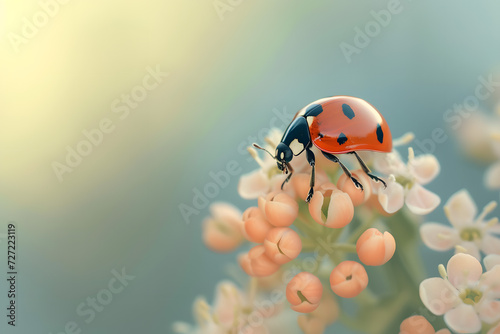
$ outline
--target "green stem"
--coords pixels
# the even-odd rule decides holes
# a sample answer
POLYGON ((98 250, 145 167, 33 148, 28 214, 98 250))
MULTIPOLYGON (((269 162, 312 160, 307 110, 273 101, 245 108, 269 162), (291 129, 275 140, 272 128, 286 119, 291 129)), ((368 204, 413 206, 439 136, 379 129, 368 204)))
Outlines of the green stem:
POLYGON ((341 235, 344 230, 344 228, 330 228, 324 227, 329 230, 327 230, 327 238, 331 243, 335 243, 341 235))
POLYGON ((371 288, 367 287, 357 296, 356 297, 356 302, 361 305, 366 306, 371 305, 375 305, 379 299, 370 289, 371 288))
POLYGON ((316 250, 318 246, 316 242, 309 238, 306 237, 301 239, 302 243, 302 252, 312 252, 316 250))
POLYGON ((356 245, 345 243, 338 243, 336 244, 335 244, 331 247, 335 250, 340 251, 348 253, 356 253, 356 245))

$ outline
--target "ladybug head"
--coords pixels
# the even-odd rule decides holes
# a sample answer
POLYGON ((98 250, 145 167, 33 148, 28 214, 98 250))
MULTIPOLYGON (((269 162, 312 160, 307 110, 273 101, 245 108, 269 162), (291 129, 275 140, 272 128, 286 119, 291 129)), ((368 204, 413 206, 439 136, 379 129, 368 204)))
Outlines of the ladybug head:
POLYGON ((286 169, 286 165, 291 161, 293 157, 293 153, 289 146, 288 146, 282 142, 277 146, 276 150, 275 159, 277 160, 277 164, 278 168, 282 171, 286 169))
POLYGON ((291 169, 291 166, 289 164, 293 157, 293 153, 289 146, 282 142, 277 146, 275 156, 272 155, 269 151, 254 143, 253 146, 259 149, 263 150, 269 154, 273 159, 277 160, 277 165, 280 171, 285 171, 283 172, 288 173, 288 169, 291 169))

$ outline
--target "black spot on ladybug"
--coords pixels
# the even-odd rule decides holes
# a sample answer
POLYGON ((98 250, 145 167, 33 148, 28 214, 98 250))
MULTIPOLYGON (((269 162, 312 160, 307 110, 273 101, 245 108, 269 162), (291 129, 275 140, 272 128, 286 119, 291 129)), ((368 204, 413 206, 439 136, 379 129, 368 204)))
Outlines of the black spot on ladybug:
POLYGON ((319 104, 311 104, 306 110, 304 117, 312 116, 314 117, 319 115, 323 110, 322 106, 319 104))
POLYGON ((324 136, 324 134, 320 133, 318 133, 318 136, 321 138, 325 137, 324 136))
POLYGON ((343 145, 347 140, 348 139, 344 133, 340 133, 337 139, 337 141, 339 145, 343 145))
POLYGON ((380 143, 383 143, 383 135, 384 137, 383 131, 380 124, 378 124, 377 127, 376 132, 377 138, 380 143))
POLYGON ((355 114, 351 107, 347 104, 343 104, 342 107, 342 108, 344 115, 350 119, 354 118, 355 116, 355 114))

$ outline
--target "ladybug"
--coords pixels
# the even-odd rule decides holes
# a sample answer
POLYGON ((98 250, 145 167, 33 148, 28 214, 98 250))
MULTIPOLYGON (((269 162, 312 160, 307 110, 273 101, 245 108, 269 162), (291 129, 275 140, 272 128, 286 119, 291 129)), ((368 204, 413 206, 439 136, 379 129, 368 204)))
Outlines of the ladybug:
MULTIPOLYGON (((333 96, 312 102, 300 110, 286 129, 282 138, 276 149, 274 156, 268 152, 277 162, 278 169, 288 175, 281 187, 290 180, 293 172, 290 162, 293 158, 305 152, 308 162, 312 168, 310 183, 310 189, 306 199, 308 203, 312 197, 315 180, 315 156, 311 149, 312 145, 316 146, 327 159, 339 164, 345 174, 350 178, 357 188, 363 190, 361 183, 356 179, 336 155, 346 153, 355 155, 363 171, 372 179, 386 186, 385 182, 373 174, 356 151, 367 151, 392 152, 392 136, 388 125, 384 118, 376 108, 362 99, 349 96, 333 96)), ((253 145, 260 149, 264 149, 258 145, 253 145)))

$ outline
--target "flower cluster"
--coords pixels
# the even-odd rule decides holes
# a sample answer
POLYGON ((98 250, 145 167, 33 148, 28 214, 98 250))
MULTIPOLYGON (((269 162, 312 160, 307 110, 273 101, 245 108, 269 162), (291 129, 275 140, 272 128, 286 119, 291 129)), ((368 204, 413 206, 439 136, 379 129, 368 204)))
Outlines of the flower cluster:
MULTIPOLYGON (((250 206, 242 210, 229 203, 217 202, 210 205, 210 216, 203 221, 202 240, 209 250, 224 253, 239 251, 236 265, 227 269, 234 282, 224 281, 217 286, 214 303, 210 304, 202 297, 194 302, 195 325, 178 322, 173 325, 174 332, 184 334, 296 333, 321 334, 333 323, 339 323, 355 331, 373 334, 449 334, 453 333, 500 334, 500 224, 494 213, 498 202, 490 201, 479 211, 475 199, 467 189, 460 189, 445 202, 443 209, 449 224, 425 221, 421 218, 441 205, 441 197, 433 191, 431 183, 440 174, 441 164, 433 154, 416 155, 410 144, 413 139, 412 132, 393 140, 389 129, 378 119, 376 131, 364 137, 365 143, 357 142, 365 128, 362 116, 345 103, 340 109, 350 121, 336 128, 337 122, 325 122, 324 114, 316 118, 326 104, 312 104, 298 112, 306 118, 297 118, 285 132, 272 128, 261 146, 255 144, 247 150, 260 168, 240 177, 237 191, 241 198, 253 201, 250 206), (438 265, 439 277, 427 278, 419 249, 421 243, 435 251, 452 251, 446 265, 438 265), (334 128, 339 131, 336 141, 326 135, 334 128), (300 137, 309 130, 314 142, 300 137), (392 146, 392 152, 372 152, 372 148, 385 150, 392 146), (354 142, 361 152, 348 152, 354 142), (324 147, 321 152, 314 144, 324 147)), ((486 87, 489 93, 481 96, 480 100, 493 99, 494 110, 489 113, 470 110, 479 104, 479 97, 466 97, 462 109, 456 105, 444 118, 454 131, 463 151, 476 162, 488 164, 482 180, 488 189, 500 190, 500 95, 493 91, 498 84, 490 76, 484 87, 478 86, 475 93, 486 87)))
POLYGON ((449 250, 455 248, 455 254, 448 262, 447 269, 442 265, 438 266, 442 278, 428 278, 420 283, 420 297, 425 306, 436 315, 443 315, 445 321, 449 328, 458 333, 476 333, 481 331, 485 334, 487 329, 489 334, 500 333, 500 236, 500 225, 497 218, 485 218, 496 208, 496 202, 492 201, 478 214, 477 206, 466 189, 462 189, 450 197, 444 207, 445 214, 452 226, 431 222, 422 224, 420 231, 422 240, 429 248, 439 251, 449 250), (486 255, 483 260, 486 270, 484 274, 481 264, 482 252, 486 255))
MULTIPOLYGON (((307 334, 322 334, 330 324, 339 321, 356 330, 378 334, 398 331, 402 334, 438 334, 465 333, 500 334, 500 224, 497 218, 489 218, 498 203, 491 201, 479 212, 475 202, 467 190, 463 189, 452 195, 444 205, 444 211, 451 226, 433 222, 421 223, 420 216, 429 214, 441 204, 441 198, 427 187, 440 173, 440 163, 433 154, 415 155, 412 147, 407 147, 407 160, 396 149, 389 153, 359 152, 367 166, 348 172, 345 167, 325 158, 314 146, 310 148, 317 159, 307 161, 305 153, 294 156, 289 165, 277 164, 272 154, 260 155, 252 146, 247 149, 260 167, 240 178, 238 192, 243 199, 253 200, 254 204, 243 212, 229 203, 215 203, 210 207, 211 215, 203 222, 203 241, 209 249, 219 252, 229 252, 243 248, 237 259, 250 287, 245 293, 230 282, 220 283, 214 305, 210 306, 203 298, 195 301, 195 315, 199 326, 178 323, 174 326, 177 333, 203 334, 220 333, 255 333, 294 332, 297 327, 307 334), (420 241, 433 250, 439 251, 456 250, 446 266, 438 266, 441 277, 426 278, 416 247, 420 241), (428 321, 440 318, 408 314, 410 308, 423 304, 433 315, 442 316, 449 329, 428 321), (278 329, 273 329, 273 319, 295 317, 297 322, 281 321, 278 329), (315 168, 315 183, 311 182, 311 162, 315 168), (368 169, 385 181, 378 182, 368 169), (285 174, 293 170, 293 178, 285 174), (374 266, 383 266, 376 270, 370 270, 374 266), (263 301, 267 307, 259 308, 263 301)), ((465 117, 455 130, 465 152, 475 160, 490 163, 483 180, 488 188, 500 190, 500 107, 497 112, 490 115, 478 112, 460 114, 465 117)), ((282 131, 273 128, 265 140, 265 150, 274 152, 282 137, 282 131)), ((358 155, 346 154, 340 157, 348 167, 362 161, 358 155)), ((410 133, 392 142, 395 148, 410 144, 414 136, 410 133)))
MULTIPOLYGON (((238 255, 238 261, 245 274, 256 279, 281 275, 290 309, 302 314, 297 317, 299 327, 306 333, 322 333, 327 326, 335 321, 341 309, 332 293, 341 298, 355 298, 368 288, 369 278, 365 266, 380 266, 390 261, 396 250, 396 240, 384 222, 384 218, 394 214, 406 204, 409 212, 420 215, 428 213, 439 205, 440 197, 422 187, 435 178, 440 168, 436 158, 432 154, 415 157, 410 147, 408 162, 404 162, 396 151, 387 154, 373 153, 364 155, 375 172, 387 181, 387 189, 379 182, 373 181, 362 169, 352 170, 352 176, 357 179, 364 189, 357 187, 347 175, 335 164, 325 158, 314 148, 316 156, 316 170, 314 192, 309 204, 305 202, 310 186, 310 167, 303 154, 296 157, 290 162, 295 173, 288 183, 283 184, 286 178, 270 155, 262 156, 252 147, 247 149, 261 168, 241 177, 238 188, 241 198, 256 200, 257 204, 246 209, 243 213, 230 204, 216 203, 211 206, 211 216, 205 220, 203 234, 205 243, 210 249, 221 252, 234 251, 243 244, 250 244, 249 250, 238 255), (308 269, 305 265, 308 261, 317 264, 308 269)), ((281 132, 272 129, 266 140, 266 149, 273 152, 281 137, 281 132)), ((343 157, 349 165, 349 155, 343 157)), ((369 290, 364 298, 373 294, 369 290)))
MULTIPOLYGON (((498 205, 494 200, 488 203, 479 214, 474 199, 466 189, 462 189, 451 196, 444 206, 444 211, 451 226, 432 222, 425 223, 420 226, 421 240, 430 248, 437 251, 455 250, 455 254, 448 262, 447 268, 443 265, 438 266, 442 278, 429 278, 422 281, 419 290, 422 302, 434 315, 442 315, 449 328, 458 333, 477 333, 500 334, 500 225, 497 217, 487 218, 498 205), (481 260, 483 261, 486 272, 482 271, 481 260)), ((480 111, 463 110, 459 113, 463 118, 452 125, 462 150, 475 161, 490 164, 484 175, 484 184, 491 189, 500 189, 500 112, 498 102, 496 112, 488 114, 480 111)), ((434 333, 434 329, 422 318, 411 317, 401 325, 401 332, 417 333, 409 323, 419 320, 421 332, 434 333)))
POLYGON ((193 326, 183 322, 174 322, 173 329, 175 333, 184 334, 212 334, 229 333, 233 334, 240 333, 265 334, 283 330, 290 333, 294 333, 293 327, 289 324, 288 329, 286 324, 290 322, 290 314, 284 310, 282 303, 264 299, 255 294, 255 288, 250 291, 243 291, 237 287, 234 283, 227 281, 223 281, 217 286, 213 305, 210 305, 205 299, 200 297, 195 301, 193 309, 194 315, 197 322, 197 326, 193 326))

